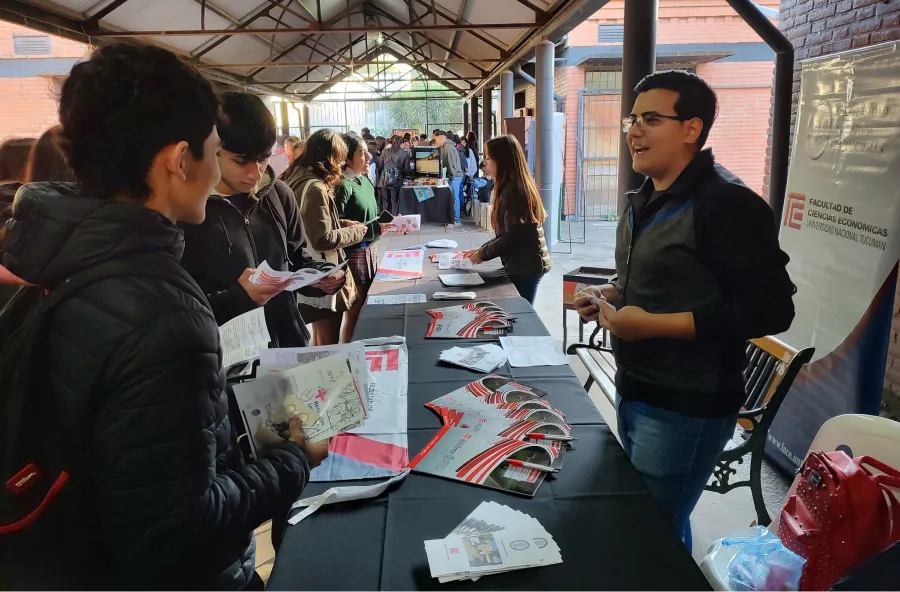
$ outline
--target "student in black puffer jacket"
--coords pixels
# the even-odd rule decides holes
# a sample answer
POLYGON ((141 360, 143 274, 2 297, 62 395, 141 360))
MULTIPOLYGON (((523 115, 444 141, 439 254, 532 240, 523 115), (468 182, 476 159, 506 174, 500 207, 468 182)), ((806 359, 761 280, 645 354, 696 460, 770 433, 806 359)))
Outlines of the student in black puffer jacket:
POLYGON ((39 183, 22 187, 4 243, 3 263, 22 279, 52 290, 74 274, 112 260, 134 264, 136 274, 111 277, 85 288, 52 311, 42 359, 48 387, 40 393, 59 418, 52 430, 67 446, 64 452, 70 479, 54 502, 57 536, 46 545, 63 552, 33 553, 27 558, 37 579, 63 558, 61 584, 63 588, 120 589, 241 589, 262 586, 254 570, 254 529, 300 496, 312 467, 328 453, 319 445, 305 444, 300 427, 293 425, 291 439, 272 448, 257 461, 245 465, 237 450, 228 416, 217 323, 203 294, 179 265, 185 242, 176 221, 202 222, 208 195, 218 179, 216 117, 219 106, 210 83, 170 52, 150 46, 110 45, 97 50, 90 60, 76 65, 65 82, 59 107, 66 152, 79 184, 39 183), (137 270, 149 263, 164 274, 144 275, 137 270))
POLYGON ((506 135, 492 139, 486 144, 484 164, 486 173, 496 180, 491 216, 492 225, 496 236, 478 249, 467 252, 465 256, 477 264, 500 257, 508 275, 521 296, 533 305, 539 282, 552 266, 544 235, 543 224, 547 216, 535 183, 528 171, 524 152, 514 136, 506 135))

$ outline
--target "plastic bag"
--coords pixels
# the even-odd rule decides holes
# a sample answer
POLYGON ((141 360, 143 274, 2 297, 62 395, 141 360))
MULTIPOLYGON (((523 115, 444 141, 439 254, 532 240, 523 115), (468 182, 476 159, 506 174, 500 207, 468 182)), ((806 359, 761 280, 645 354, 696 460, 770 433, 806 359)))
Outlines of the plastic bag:
POLYGON ((741 545, 740 549, 730 561, 727 568, 728 576, 732 589, 760 591, 767 590, 778 590, 793 591, 797 590, 803 567, 806 560, 785 547, 778 537, 762 526, 756 526, 721 540, 723 546, 741 545))

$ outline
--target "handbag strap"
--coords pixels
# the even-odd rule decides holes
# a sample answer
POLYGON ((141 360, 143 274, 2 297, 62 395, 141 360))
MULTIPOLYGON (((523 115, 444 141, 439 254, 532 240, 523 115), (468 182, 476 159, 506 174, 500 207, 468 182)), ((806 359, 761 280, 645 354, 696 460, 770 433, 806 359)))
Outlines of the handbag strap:
POLYGON ((900 471, 875 458, 868 456, 863 456, 855 459, 856 463, 862 466, 865 465, 874 468, 882 473, 881 475, 872 475, 873 479, 881 485, 889 487, 900 488, 900 471))

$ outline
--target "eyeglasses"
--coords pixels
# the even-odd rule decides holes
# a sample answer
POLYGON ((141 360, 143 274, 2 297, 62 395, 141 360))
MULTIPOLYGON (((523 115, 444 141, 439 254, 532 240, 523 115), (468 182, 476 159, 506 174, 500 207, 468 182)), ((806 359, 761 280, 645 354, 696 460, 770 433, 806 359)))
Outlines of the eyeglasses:
POLYGON ((628 133, 633 126, 640 130, 658 127, 664 120, 685 121, 691 119, 679 116, 665 115, 653 112, 649 112, 641 115, 633 115, 622 120, 622 129, 624 133, 628 133))

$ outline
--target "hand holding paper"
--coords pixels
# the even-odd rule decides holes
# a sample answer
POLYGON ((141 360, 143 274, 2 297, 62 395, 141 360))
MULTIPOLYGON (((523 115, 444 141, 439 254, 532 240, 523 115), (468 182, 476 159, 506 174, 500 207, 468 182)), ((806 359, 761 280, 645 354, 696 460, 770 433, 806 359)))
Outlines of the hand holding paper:
POLYGON ((346 265, 346 261, 327 272, 312 268, 303 268, 294 272, 288 271, 276 271, 264 260, 257 269, 248 278, 250 283, 256 285, 279 286, 278 291, 271 295, 270 298, 282 290, 294 291, 318 282, 330 276, 334 275, 346 265))

